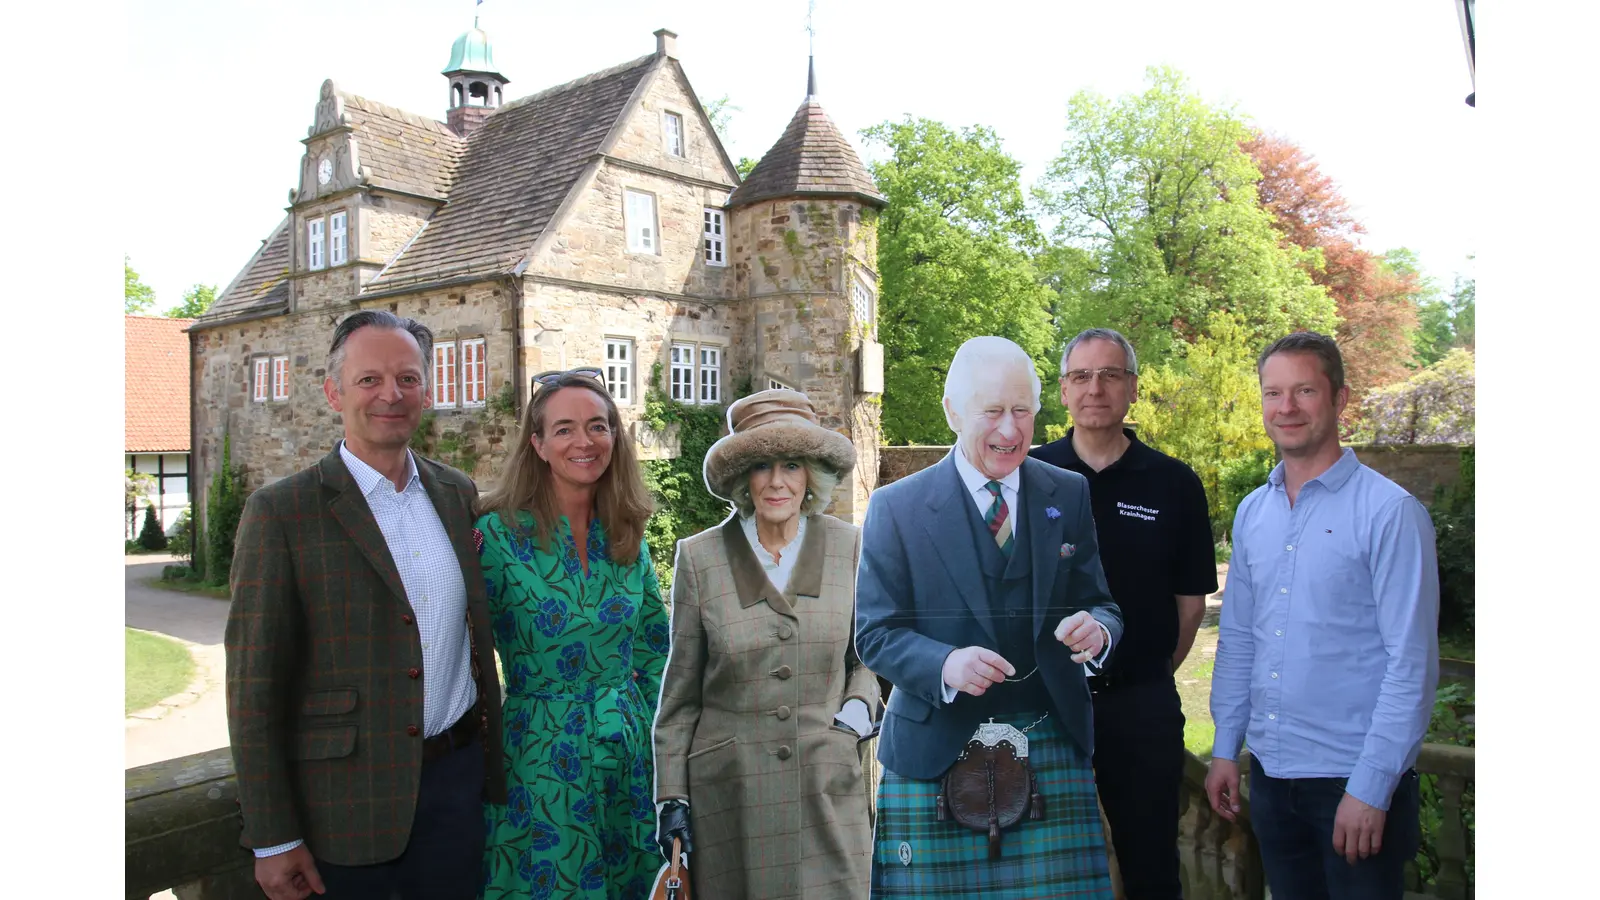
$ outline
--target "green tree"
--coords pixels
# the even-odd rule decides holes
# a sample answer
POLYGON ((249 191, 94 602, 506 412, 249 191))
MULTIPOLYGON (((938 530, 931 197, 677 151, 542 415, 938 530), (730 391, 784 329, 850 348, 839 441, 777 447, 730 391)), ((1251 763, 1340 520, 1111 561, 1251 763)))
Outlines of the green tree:
POLYGON ((1264 454, 1270 454, 1273 447, 1263 428, 1259 383, 1255 367, 1259 348, 1248 327, 1232 314, 1214 312, 1194 342, 1183 347, 1165 363, 1147 368, 1141 364, 1139 398, 1130 410, 1130 418, 1137 422, 1141 440, 1189 464, 1196 471, 1206 492, 1214 532, 1219 539, 1228 533, 1239 489, 1231 483, 1247 472, 1258 471, 1264 454), (1229 491, 1222 488, 1225 475, 1230 479, 1229 491))
POLYGON ((1050 290, 1040 283, 1032 258, 1043 243, 1019 182, 1020 164, 1006 153, 993 130, 980 126, 951 129, 940 122, 909 118, 881 123, 862 132, 867 142, 887 148, 887 158, 872 165, 874 180, 888 202, 878 224, 880 287, 878 333, 886 352, 882 429, 890 444, 949 442, 951 436, 940 404, 947 367, 959 346, 973 336, 997 334, 1017 342, 1040 366, 1041 378, 1053 378, 1055 366, 1050 357, 1054 337, 1049 321, 1050 290))
POLYGON ((155 305, 155 295, 153 289, 141 282, 139 274, 131 268, 130 258, 125 254, 125 314, 131 315, 144 313, 155 305))
MULTIPOLYGON (((1419 327, 1414 339, 1417 364, 1423 369, 1443 360, 1454 349, 1472 349, 1475 345, 1475 279, 1458 274, 1449 293, 1445 294, 1430 279, 1426 281, 1426 289, 1415 297, 1419 327)), ((1403 270, 1417 270, 1415 255, 1402 248, 1385 256, 1397 268, 1403 270)))
POLYGON ((736 169, 740 177, 741 181, 747 178, 759 162, 759 158, 741 157, 736 164, 736 169))
POLYGON ((740 107, 732 105, 730 96, 725 94, 720 97, 702 104, 704 112, 718 135, 719 139, 726 143, 730 125, 733 117, 733 113, 742 111, 740 107))
POLYGON ((166 316, 173 318, 197 318, 207 312, 215 300, 216 294, 216 287, 200 284, 195 284, 184 294, 182 303, 168 310, 166 316))
POLYGON ((1309 276, 1304 263, 1316 253, 1282 241, 1271 213, 1259 204, 1256 188, 1261 173, 1240 144, 1253 136, 1245 122, 1230 109, 1213 106, 1191 91, 1183 76, 1170 68, 1151 68, 1146 91, 1112 100, 1091 92, 1078 92, 1068 103, 1066 143, 1041 182, 1038 195, 1046 210, 1058 218, 1055 240, 1082 252, 1056 255, 1047 278, 1060 286, 1057 325, 1064 337, 1090 326, 1116 326, 1139 348, 1141 360, 1156 364, 1181 353, 1183 342, 1196 339, 1213 311, 1228 310, 1247 331, 1246 342, 1256 347, 1299 327, 1332 333, 1337 323, 1334 301, 1309 276))
POLYGON ((146 550, 153 551, 161 550, 167 548, 168 540, 161 525, 154 503, 146 506, 146 512, 141 530, 137 539, 139 545, 146 550))
POLYGON ((204 559, 206 582, 214 586, 228 585, 234 548, 234 542, 247 497, 242 470, 234 465, 231 456, 231 437, 225 434, 221 464, 213 477, 207 497, 206 533, 204 559))

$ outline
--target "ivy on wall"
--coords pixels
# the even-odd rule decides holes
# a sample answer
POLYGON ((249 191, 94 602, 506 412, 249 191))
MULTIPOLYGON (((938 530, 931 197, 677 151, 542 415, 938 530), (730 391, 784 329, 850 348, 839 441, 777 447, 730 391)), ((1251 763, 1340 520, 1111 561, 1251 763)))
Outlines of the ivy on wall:
MULTIPOLYGON (((719 524, 731 512, 728 504, 710 494, 704 483, 702 467, 710 448, 721 436, 726 415, 726 405, 694 405, 672 401, 661 387, 663 368, 659 362, 653 367, 645 396, 643 423, 659 434, 676 425, 680 451, 675 459, 649 460, 642 462, 644 480, 656 502, 656 511, 647 524, 646 536, 664 595, 670 591, 673 559, 678 541, 719 524)), ((751 394, 751 381, 745 377, 735 385, 734 399, 751 394)))
POLYGON ((473 478, 480 460, 476 441, 470 431, 481 432, 497 424, 514 432, 516 425, 516 401, 515 386, 508 381, 475 415, 462 419, 459 426, 440 430, 437 426, 437 413, 431 411, 423 414, 418 427, 410 442, 410 447, 414 452, 453 467, 473 478))

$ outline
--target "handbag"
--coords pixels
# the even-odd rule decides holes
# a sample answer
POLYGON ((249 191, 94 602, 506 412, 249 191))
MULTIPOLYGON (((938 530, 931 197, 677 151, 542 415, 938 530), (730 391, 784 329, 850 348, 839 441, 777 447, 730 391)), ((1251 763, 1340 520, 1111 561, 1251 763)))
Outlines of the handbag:
POLYGON ((1019 823, 1025 815, 1032 820, 1043 819, 1044 803, 1038 791, 1036 777, 1028 762, 1028 741, 1025 731, 1010 725, 995 724, 991 717, 989 723, 981 724, 958 758, 943 775, 936 801, 936 820, 953 819, 956 824, 988 835, 990 861, 1001 859, 1000 844, 1002 831, 1019 823))
POLYGON ((650 900, 690 900, 690 882, 687 862, 681 852, 681 839, 674 837, 673 842, 672 858, 661 867, 649 896, 650 900))

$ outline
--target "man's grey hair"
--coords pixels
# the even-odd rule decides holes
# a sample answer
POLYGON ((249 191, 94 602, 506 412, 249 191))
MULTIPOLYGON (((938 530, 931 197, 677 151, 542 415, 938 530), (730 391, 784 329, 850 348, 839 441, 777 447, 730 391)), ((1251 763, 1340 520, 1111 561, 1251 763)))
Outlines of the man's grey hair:
MULTIPOLYGON (((800 516, 809 516, 823 511, 829 504, 840 480, 840 476, 830 468, 816 460, 801 459, 806 472, 806 492, 799 509, 800 516)), ((751 468, 742 476, 734 480, 731 490, 733 504, 740 517, 748 517, 754 514, 755 506, 749 482, 751 468)), ((782 460, 767 460, 775 465, 782 460)))
MULTIPOLYGON (((1013 365, 1019 366, 1027 372, 1032 392, 1032 411, 1037 413, 1040 408, 1039 398, 1041 382, 1032 360, 1020 346, 1008 339, 996 336, 973 337, 961 345, 948 369, 943 398, 953 407, 958 415, 965 415, 967 406, 975 397, 975 377, 978 372, 1013 365)), ((955 431, 954 423, 947 414, 947 421, 955 431)))
POLYGON ((1308 353, 1317 357, 1324 373, 1329 379, 1332 391, 1336 394, 1346 383, 1341 351, 1334 339, 1316 332, 1302 331, 1280 338, 1267 347, 1258 358, 1258 378, 1266 362, 1271 356, 1281 353, 1308 353))
POLYGON ((430 363, 434 338, 431 329, 414 319, 398 316, 386 310, 369 309, 356 312, 341 321, 335 331, 326 362, 326 372, 337 388, 342 388, 342 367, 346 354, 345 345, 352 334, 364 327, 375 327, 393 330, 404 330, 415 338, 420 348, 422 368, 424 376, 424 390, 431 387, 432 367, 430 363))
POLYGON ((1070 340, 1066 345, 1061 358, 1060 371, 1061 378, 1066 376, 1068 361, 1074 349, 1083 343, 1095 340, 1108 341, 1120 347, 1125 355, 1124 367, 1137 375, 1138 369, 1136 352, 1130 342, 1120 333, 1112 329, 1104 328, 1090 328, 1081 332, 1070 340))

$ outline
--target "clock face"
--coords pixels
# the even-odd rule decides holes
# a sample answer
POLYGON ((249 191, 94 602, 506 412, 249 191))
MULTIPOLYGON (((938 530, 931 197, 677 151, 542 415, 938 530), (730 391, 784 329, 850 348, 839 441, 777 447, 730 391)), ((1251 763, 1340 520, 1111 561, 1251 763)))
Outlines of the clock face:
POLYGON ((332 177, 333 171, 333 165, 331 160, 324 158, 320 163, 318 169, 318 175, 319 183, 325 185, 329 183, 332 177))

